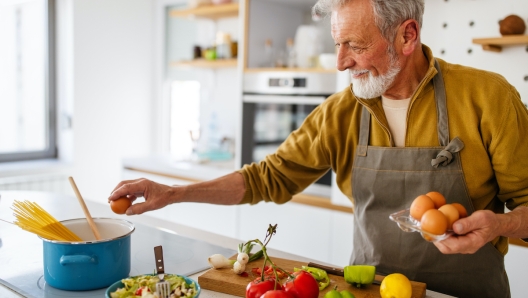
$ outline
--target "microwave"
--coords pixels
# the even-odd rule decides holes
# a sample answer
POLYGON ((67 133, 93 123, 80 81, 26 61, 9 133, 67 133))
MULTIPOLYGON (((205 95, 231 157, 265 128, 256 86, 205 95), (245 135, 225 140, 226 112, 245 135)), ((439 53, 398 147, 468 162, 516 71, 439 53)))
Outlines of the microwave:
MULTIPOLYGON (((291 132, 300 127, 306 117, 321 103, 336 90, 336 73, 328 72, 308 72, 304 73, 283 71, 253 72, 244 74, 242 103, 242 135, 241 164, 248 164, 262 160, 266 155, 274 153, 291 132)), ((307 188, 303 193, 319 196, 330 197, 331 193, 332 174, 329 170, 325 175, 307 188)))

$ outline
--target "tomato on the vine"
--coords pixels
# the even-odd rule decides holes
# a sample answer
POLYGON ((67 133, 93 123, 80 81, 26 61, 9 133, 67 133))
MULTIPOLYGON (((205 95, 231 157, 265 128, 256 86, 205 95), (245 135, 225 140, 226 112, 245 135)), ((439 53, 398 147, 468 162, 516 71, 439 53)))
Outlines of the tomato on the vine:
POLYGON ((259 298, 264 294, 269 291, 274 290, 282 290, 282 287, 280 283, 275 284, 275 279, 272 278, 266 279, 263 282, 260 277, 259 277, 248 284, 246 288, 246 298, 259 298))
POLYGON ((302 270, 293 273, 293 279, 288 279, 283 285, 285 291, 289 293, 293 296, 297 298, 317 298, 319 295, 319 286, 315 278, 308 272, 302 270))
POLYGON ((259 297, 262 298, 294 298, 291 294, 283 290, 271 290, 259 297))

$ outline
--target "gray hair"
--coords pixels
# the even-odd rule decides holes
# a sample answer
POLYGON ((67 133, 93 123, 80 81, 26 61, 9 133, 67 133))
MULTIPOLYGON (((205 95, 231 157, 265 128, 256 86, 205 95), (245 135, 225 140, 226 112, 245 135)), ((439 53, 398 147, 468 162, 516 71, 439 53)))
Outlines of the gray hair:
MULTIPOLYGON (((409 19, 416 19, 421 29, 424 10, 424 0, 370 0, 373 10, 376 25, 385 39, 392 43, 394 40, 396 32, 400 25, 405 21, 409 19)), ((333 9, 341 7, 353 0, 318 0, 312 9, 312 15, 315 18, 330 14, 333 9)))

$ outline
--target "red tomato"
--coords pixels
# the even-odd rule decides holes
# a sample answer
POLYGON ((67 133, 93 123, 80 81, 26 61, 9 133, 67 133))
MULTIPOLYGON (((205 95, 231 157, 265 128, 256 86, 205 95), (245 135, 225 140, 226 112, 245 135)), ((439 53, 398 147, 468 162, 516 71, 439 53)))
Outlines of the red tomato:
POLYGON ((289 293, 294 297, 299 298, 317 298, 319 295, 319 287, 317 282, 315 278, 308 272, 302 270, 293 273, 294 278, 286 281, 283 286, 285 291, 289 293))
POLYGON ((269 278, 271 279, 266 279, 263 281, 260 280, 260 278, 258 278, 248 284, 246 288, 246 298, 259 298, 264 294, 269 291, 274 290, 282 290, 282 286, 278 282, 275 289, 275 279, 269 278))
POLYGON ((272 291, 268 291, 259 298, 294 298, 291 294, 283 290, 270 290, 272 291))
POLYGON ((134 295, 137 296, 142 296, 144 290, 145 291, 150 292, 150 289, 147 287, 141 287, 137 289, 134 295))
MULTIPOLYGON (((270 266, 265 266, 264 271, 264 278, 275 278, 275 273, 273 272, 273 268, 270 266)), ((283 271, 279 269, 276 270, 278 278, 279 279, 281 279, 289 275, 288 274, 288 273, 283 271)), ((262 274, 262 268, 258 267, 251 269, 251 272, 256 275, 259 276, 262 274)))

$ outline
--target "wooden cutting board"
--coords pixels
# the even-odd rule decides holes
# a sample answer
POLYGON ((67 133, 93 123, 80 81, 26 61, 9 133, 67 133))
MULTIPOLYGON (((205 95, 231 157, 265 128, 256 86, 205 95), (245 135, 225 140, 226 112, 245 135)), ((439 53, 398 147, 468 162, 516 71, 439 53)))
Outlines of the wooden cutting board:
MULTIPOLYGON (((253 280, 258 277, 251 273, 251 268, 262 267, 264 258, 247 264, 245 271, 249 274, 246 277, 235 274, 231 268, 219 269, 211 269, 198 277, 198 282, 201 288, 209 290, 228 294, 241 297, 245 297, 246 286, 253 280)), ((356 298, 371 298, 380 297, 380 286, 375 284, 369 285, 363 288, 359 289, 347 283, 342 276, 329 274, 330 281, 330 285, 322 291, 320 291, 319 298, 323 298, 325 294, 337 285, 339 290, 347 290, 354 294, 356 298)), ((293 272, 293 267, 300 268, 307 265, 307 263, 273 257, 270 257, 277 266, 285 270, 293 272)), ((426 293, 426 284, 424 283, 411 281, 412 289, 412 298, 424 298, 426 293)), ((381 281, 383 276, 376 275, 376 280, 381 281)), ((236 255, 230 258, 235 259, 236 255)))

